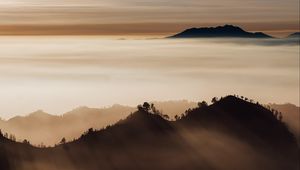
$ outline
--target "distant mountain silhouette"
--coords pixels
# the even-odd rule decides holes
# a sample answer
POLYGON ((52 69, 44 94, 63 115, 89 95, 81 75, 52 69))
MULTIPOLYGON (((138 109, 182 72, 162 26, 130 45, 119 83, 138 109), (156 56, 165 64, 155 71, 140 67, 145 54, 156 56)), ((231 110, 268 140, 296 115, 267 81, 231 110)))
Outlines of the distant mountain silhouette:
POLYGON ((86 130, 91 127, 98 129, 115 123, 119 120, 126 117, 135 110, 135 108, 126 106, 117 105, 113 105, 112 107, 98 109, 98 108, 79 107, 73 110, 62 115, 52 115, 45 112, 41 110, 31 113, 26 116, 17 116, 5 121, 0 121, 0 129, 4 132, 10 133, 15 135, 19 140, 28 139, 33 144, 37 145, 42 143, 46 145, 53 145, 57 143, 64 137, 68 140, 70 140, 78 137, 86 130))
POLYGON ((78 139, 68 143, 63 140, 61 144, 53 148, 36 148, 26 144, 17 143, 0 136, 0 169, 13 170, 95 170, 101 169, 106 170, 126 169, 135 170, 179 170, 184 169, 195 170, 204 169, 208 170, 213 169, 224 170, 228 169, 259 170, 280 170, 285 169, 296 170, 298 162, 297 152, 298 148, 294 137, 288 130, 283 122, 270 111, 258 104, 248 102, 233 96, 229 96, 219 100, 208 106, 200 103, 199 107, 187 110, 177 121, 169 121, 153 108, 149 109, 148 105, 139 106, 139 110, 131 114, 125 119, 118 122, 99 131, 90 129, 78 139))
MULTIPOLYGON (((68 140, 72 139, 77 138, 85 131, 90 128, 100 129, 108 125, 111 125, 122 119, 126 118, 130 113, 135 111, 137 107, 133 107, 118 105, 117 104, 110 107, 104 108, 98 108, 80 107, 68 112, 61 115, 53 115, 46 113, 41 110, 31 113, 26 116, 17 116, 10 119, 6 121, 0 119, 0 129, 4 132, 15 135, 18 140, 22 140, 27 139, 33 144, 37 145, 42 143, 46 145, 52 145, 57 144, 63 136, 68 140)), ((193 108, 197 106, 197 103, 184 100, 177 101, 153 102, 157 108, 165 114, 167 114, 173 117, 178 114, 180 114, 189 108, 193 108)))
POLYGON ((192 28, 188 29, 182 32, 175 35, 168 37, 171 38, 272 38, 272 37, 268 35, 261 32, 257 32, 253 33, 244 31, 244 30, 239 27, 231 25, 226 25, 222 26, 214 27, 192 28))
POLYGON ((290 38, 300 38, 300 32, 296 32, 296 33, 291 34, 287 37, 290 38))

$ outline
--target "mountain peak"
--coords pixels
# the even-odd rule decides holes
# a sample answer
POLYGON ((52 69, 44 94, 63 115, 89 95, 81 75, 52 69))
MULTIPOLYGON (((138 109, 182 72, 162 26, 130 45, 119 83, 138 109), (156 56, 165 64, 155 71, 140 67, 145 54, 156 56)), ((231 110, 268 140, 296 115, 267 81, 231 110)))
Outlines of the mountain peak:
POLYGON ((174 130, 170 122, 161 117, 160 115, 151 113, 146 111, 136 111, 128 116, 128 117, 122 120, 111 126, 107 126, 107 127, 99 131, 90 132, 85 134, 81 136, 78 141, 75 141, 75 143, 88 143, 88 145, 95 144, 95 141, 100 141, 104 143, 108 143, 112 144, 112 142, 118 146, 119 146, 121 142, 123 146, 126 142, 128 144, 139 141, 154 141, 155 138, 159 136, 161 137, 166 135, 174 130), (116 137, 119 141, 115 141, 116 137))
POLYGON ((222 29, 229 30, 244 31, 244 30, 239 27, 234 25, 227 24, 223 26, 219 26, 215 28, 222 29))
POLYGON ((170 130, 171 128, 169 121, 165 120, 161 115, 151 113, 146 111, 141 111, 141 110, 133 113, 123 120, 118 122, 117 124, 122 125, 130 126, 130 127, 138 129, 145 129, 158 131, 165 130, 170 130))
POLYGON ((252 32, 248 32, 237 26, 227 24, 223 26, 211 27, 194 28, 186 29, 186 30, 182 32, 177 34, 170 37, 168 38, 272 38, 272 37, 268 35, 261 32, 257 32, 253 33, 252 32))
POLYGON ((300 32, 296 32, 291 34, 287 37, 290 38, 300 38, 300 32))
POLYGON ((208 106, 194 109, 187 113, 185 117, 182 119, 182 123, 187 124, 195 123, 200 126, 215 128, 221 130, 226 130, 234 133, 240 135, 245 136, 246 134, 250 136, 254 135, 255 136, 270 142, 280 144, 285 143, 280 140, 282 139, 289 140, 290 142, 295 140, 292 134, 288 130, 285 125, 282 121, 282 117, 274 111, 274 112, 255 102, 245 97, 241 97, 241 98, 230 95, 221 99, 213 104, 208 106), (276 142, 271 141, 276 140, 276 142))
POLYGON ((35 111, 29 114, 28 116, 32 116, 45 115, 50 115, 42 110, 38 110, 36 111, 35 111))

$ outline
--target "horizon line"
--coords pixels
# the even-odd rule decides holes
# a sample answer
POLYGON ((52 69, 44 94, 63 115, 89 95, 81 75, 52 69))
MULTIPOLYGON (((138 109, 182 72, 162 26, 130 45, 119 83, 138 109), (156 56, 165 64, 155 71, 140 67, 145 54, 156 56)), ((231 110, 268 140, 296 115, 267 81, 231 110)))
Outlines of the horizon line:
POLYGON ((227 25, 231 25, 239 27, 243 29, 248 32, 262 32, 278 38, 283 38, 300 31, 294 28, 290 29, 254 29, 248 28, 242 24, 206 24, 206 26, 200 26, 197 24, 185 24, 181 25, 180 23, 117 23, 113 24, 66 24, 68 25, 60 24, 12 24, 0 25, 0 36, 100 36, 107 37, 111 36, 115 37, 122 36, 135 36, 140 37, 144 36, 146 37, 157 36, 161 37, 168 36, 175 34, 190 28, 207 28, 220 26, 227 25), (166 28, 170 24, 173 28, 172 29, 166 28))
MULTIPOLYGON (((135 108, 139 105, 138 104, 135 106, 132 105, 115 103, 110 105, 96 107, 88 106, 84 105, 75 107, 72 109, 59 114, 51 113, 48 112, 43 109, 37 109, 29 113, 19 114, 17 114, 8 118, 4 118, 0 116, 0 120, 4 121, 8 121, 13 118, 18 117, 26 117, 37 112, 43 112, 51 116, 62 116, 77 109, 83 108, 94 109, 108 109, 113 107, 116 106, 126 107, 135 108)), ((196 104, 199 102, 186 99, 180 99, 176 100, 171 100, 153 101, 148 102, 151 103, 155 103, 172 102, 180 102, 185 101, 189 103, 193 103, 196 104)), ((297 107, 300 107, 299 105, 292 103, 288 102, 280 103, 274 103, 268 102, 270 103, 261 103, 261 105, 293 105, 297 107)), ((212 104, 211 100, 207 102, 210 104, 212 104)), ((226 97, 225 95, 224 97, 226 97)))

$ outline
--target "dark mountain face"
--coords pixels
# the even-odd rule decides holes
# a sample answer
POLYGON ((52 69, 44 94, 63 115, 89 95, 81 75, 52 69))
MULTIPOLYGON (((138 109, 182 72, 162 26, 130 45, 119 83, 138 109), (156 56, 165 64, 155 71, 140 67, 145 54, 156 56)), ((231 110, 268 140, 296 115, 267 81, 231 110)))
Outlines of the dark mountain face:
POLYGON ((297 33, 294 33, 288 36, 288 38, 300 38, 300 32, 295 32, 297 33))
POLYGON ((184 123, 190 125, 193 121, 196 126, 200 126, 228 132, 235 135, 242 136, 251 140, 253 139, 255 141, 256 138, 265 142, 269 143, 269 146, 273 145, 277 147, 282 147, 286 150, 286 143, 294 144, 295 138, 291 132, 287 128, 285 124, 280 120, 279 115, 275 116, 271 111, 258 104, 246 102, 233 96, 229 96, 225 98, 210 106, 193 109, 190 113, 180 120, 178 123, 184 123))
POLYGON ((298 140, 298 144, 300 145, 300 120, 300 107, 297 106, 292 104, 269 104, 270 107, 279 111, 283 114, 283 121, 286 122, 288 128, 295 136, 298 140))
POLYGON ((194 28, 188 29, 178 34, 174 35, 168 38, 225 38, 223 37, 232 38, 272 38, 272 37, 266 34, 259 32, 253 33, 244 31, 244 30, 238 27, 230 25, 223 25, 225 26, 212 27, 206 28, 208 27, 202 28, 194 28))
POLYGON ((293 136, 277 116, 267 109, 257 104, 251 103, 232 96, 228 96, 209 106, 203 106, 187 111, 184 117, 176 121, 169 121, 154 113, 142 110, 136 112, 115 124, 99 131, 95 131, 91 129, 77 140, 69 143, 64 143, 53 148, 36 148, 29 145, 13 142, 3 137, 0 138, 0 160, 0 169, 15 170, 86 170, 96 170, 101 169, 113 170, 117 169, 146 170, 160 169, 164 170, 197 169, 219 169, 223 170, 234 169, 253 170, 251 169, 266 170, 297 169, 297 146, 293 136))

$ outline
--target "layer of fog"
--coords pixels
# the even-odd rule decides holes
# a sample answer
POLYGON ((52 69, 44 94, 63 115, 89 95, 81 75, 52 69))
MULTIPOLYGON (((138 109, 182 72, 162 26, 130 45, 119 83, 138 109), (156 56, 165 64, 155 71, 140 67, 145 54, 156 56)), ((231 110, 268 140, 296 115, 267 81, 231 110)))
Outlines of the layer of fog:
MULTIPOLYGON (((258 169, 282 169, 283 166, 288 167, 285 162, 277 161, 278 157, 276 153, 267 149, 262 148, 259 146, 252 145, 243 139, 228 134, 206 129, 199 130, 181 129, 179 133, 179 137, 174 135, 173 140, 178 145, 166 146, 157 146, 153 147, 149 145, 141 145, 134 143, 131 147, 127 145, 122 146, 122 153, 119 149, 111 148, 109 151, 105 150, 92 150, 92 147, 80 148, 72 148, 72 152, 81 155, 82 160, 89 163, 84 164, 84 169, 99 169, 95 163, 94 159, 104 169, 116 169, 120 167, 130 167, 134 166, 139 167, 136 169, 153 169, 150 167, 158 167, 172 167, 169 169, 181 169, 178 167, 189 167, 189 169, 218 169, 222 170, 237 169, 243 169, 247 170, 258 169), (109 161, 107 161, 106 157, 109 157, 109 161)), ((70 150, 65 149, 61 151, 53 158, 41 155, 40 157, 34 157, 23 162, 19 169, 29 170, 29 169, 62 170, 60 169, 69 170, 76 169, 76 163, 78 164, 70 154, 70 150)), ((53 151, 50 153, 54 154, 57 153, 53 151)))
POLYGON ((17 114, 28 113, 38 109, 42 109, 51 113, 62 113, 82 105, 93 107, 107 106, 116 103, 134 106, 145 101, 157 101, 179 99, 186 99, 194 101, 208 100, 215 96, 234 94, 244 95, 264 103, 282 103, 289 102, 299 104, 299 46, 291 45, 276 46, 272 45, 262 45, 250 39, 248 43, 234 40, 230 43, 222 40, 109 40, 98 37, 0 37, 0 116, 7 118, 17 114))

